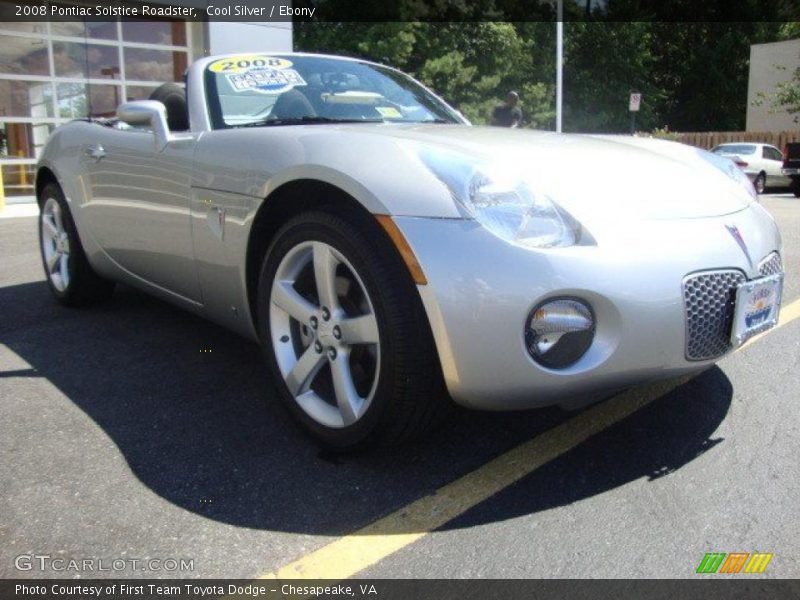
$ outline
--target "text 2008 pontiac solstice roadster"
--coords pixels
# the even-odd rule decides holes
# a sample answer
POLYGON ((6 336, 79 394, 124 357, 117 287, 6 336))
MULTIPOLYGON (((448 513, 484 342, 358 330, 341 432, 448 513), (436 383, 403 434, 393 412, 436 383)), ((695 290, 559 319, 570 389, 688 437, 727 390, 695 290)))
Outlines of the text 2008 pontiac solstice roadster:
POLYGON ((629 137, 599 137, 474 127, 433 93, 397 70, 362 61, 311 54, 213 56, 196 62, 188 71, 186 91, 173 83, 160 87, 151 100, 121 104, 117 120, 72 122, 56 130, 45 147, 37 173, 42 258, 51 290, 62 303, 74 305, 109 296, 116 281, 131 284, 261 342, 282 400, 309 432, 326 444, 339 448, 400 441, 425 431, 452 399, 468 407, 498 410, 576 403, 576 398, 704 368, 777 320, 783 279, 778 229, 759 203, 747 177, 730 161, 677 143, 629 137))

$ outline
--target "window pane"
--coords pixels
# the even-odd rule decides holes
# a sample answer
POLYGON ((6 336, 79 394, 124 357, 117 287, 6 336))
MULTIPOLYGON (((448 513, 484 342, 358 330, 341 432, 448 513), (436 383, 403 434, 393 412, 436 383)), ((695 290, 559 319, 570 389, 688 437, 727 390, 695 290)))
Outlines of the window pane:
POLYGON ((87 22, 86 25, 88 37, 97 39, 112 40, 118 40, 117 29, 117 22, 87 22))
POLYGON ((66 36, 81 38, 87 37, 96 39, 113 40, 117 40, 117 27, 115 22, 90 22, 66 21, 53 21, 51 24, 51 30, 53 35, 66 36))
POLYGON ((86 77, 114 79, 119 77, 119 64, 118 51, 115 46, 105 46, 67 42, 53 42, 53 48, 56 76, 65 77, 82 78, 86 77))
POLYGON ((124 48, 125 59, 126 79, 131 80, 157 81, 161 82, 168 81, 182 82, 187 65, 187 57, 186 52, 177 51, 173 52, 168 51, 133 48, 124 48))
POLYGON ((59 83, 57 87, 57 93, 59 117, 64 118, 107 117, 113 117, 120 102, 121 86, 113 85, 100 85, 76 83, 59 83))
POLYGON ((144 100, 149 99, 150 95, 158 86, 141 86, 129 85, 126 89, 126 95, 127 101, 144 100))
POLYGON ((51 23, 51 31, 53 35, 67 36, 81 38, 85 38, 85 24, 81 21, 57 20, 57 17, 53 17, 53 21, 51 23))
POLYGON ((82 118, 88 116, 88 104, 86 94, 86 85, 79 83, 61 83, 57 85, 58 112, 58 116, 62 118, 82 118))
POLYGON ((34 33, 44 35, 46 35, 46 23, 33 21, 31 22, 22 22, 0 21, 0 30, 5 30, 15 32, 34 33))
POLYGON ((65 17, 52 16, 51 31, 53 35, 67 36, 81 38, 87 37, 96 39, 117 40, 117 27, 115 22, 88 21, 72 19, 65 17))
POLYGON ((113 85, 97 85, 89 84, 89 96, 91 104, 91 111, 90 116, 95 117, 114 117, 118 106, 122 103, 121 86, 113 85))
POLYGON ((31 159, 38 158, 49 134, 53 131, 54 125, 47 124, 15 123, 0 123, 0 158, 7 159, 11 158, 24 159, 31 159))
POLYGON ((49 76, 49 68, 47 44, 45 39, 16 37, 14 36, 0 35, 0 73, 20 74, 49 76))
POLYGON ((52 98, 52 87, 49 83, 0 80, 0 117, 53 117, 52 98))
POLYGON ((124 41, 167 45, 182 46, 186 46, 186 26, 185 22, 179 21, 124 21, 122 25, 124 41))
POLYGON ((15 196, 30 196, 34 195, 34 173, 35 165, 29 164, 23 165, 5 164, 0 167, 2 170, 2 178, 5 195, 8 199, 15 196))

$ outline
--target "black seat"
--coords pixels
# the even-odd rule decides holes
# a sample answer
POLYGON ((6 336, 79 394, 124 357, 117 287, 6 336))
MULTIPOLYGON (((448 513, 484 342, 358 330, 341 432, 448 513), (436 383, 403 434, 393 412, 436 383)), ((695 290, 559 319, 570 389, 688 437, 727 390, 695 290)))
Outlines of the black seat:
POLYGON ((279 96, 276 101, 270 114, 270 118, 283 119, 300 119, 304 117, 312 117, 317 116, 315 109, 306 96, 298 90, 294 89, 290 89, 279 96))
POLYGON ((171 131, 185 131, 189 129, 189 121, 185 89, 176 83, 169 82, 161 85, 153 91, 148 99, 158 101, 165 105, 168 125, 171 131))

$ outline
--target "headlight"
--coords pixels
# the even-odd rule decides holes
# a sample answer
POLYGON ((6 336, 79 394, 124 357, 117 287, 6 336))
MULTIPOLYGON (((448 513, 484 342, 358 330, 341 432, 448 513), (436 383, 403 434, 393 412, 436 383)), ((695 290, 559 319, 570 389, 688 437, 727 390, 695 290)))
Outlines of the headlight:
POLYGON ((733 160, 702 150, 698 150, 699 156, 723 173, 740 186, 749 194, 754 201, 758 202, 758 195, 753 184, 745 173, 737 166, 733 160))
POLYGON ((509 171, 497 166, 484 164, 464 157, 432 151, 423 151, 420 156, 437 177, 447 185, 454 197, 471 217, 480 223, 493 234, 507 241, 520 245, 537 248, 561 247, 575 245, 580 235, 580 225, 547 195, 536 191, 522 178, 509 171))
POLYGON ((543 194, 533 192, 524 181, 515 180, 506 174, 492 173, 487 169, 477 169, 469 182, 466 206, 474 218, 494 234, 506 240, 523 245, 538 248, 570 246, 576 243, 577 233, 566 217, 549 197, 543 194))

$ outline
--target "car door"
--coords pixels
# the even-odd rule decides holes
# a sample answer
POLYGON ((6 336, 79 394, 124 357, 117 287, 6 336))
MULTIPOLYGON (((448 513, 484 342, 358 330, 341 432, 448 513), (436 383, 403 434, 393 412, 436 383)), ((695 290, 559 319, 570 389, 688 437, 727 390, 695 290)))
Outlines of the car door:
POLYGON ((776 147, 764 145, 762 150, 766 175, 767 173, 767 186, 789 186, 789 179, 783 176, 781 172, 783 161, 782 153, 776 147))
POLYGON ((195 140, 192 136, 171 142, 162 149, 157 148, 154 134, 147 129, 124 126, 120 128, 99 127, 94 141, 83 148, 89 185, 89 200, 84 211, 90 230, 109 257, 139 284, 143 283, 193 302, 200 302, 200 294, 193 257, 189 205, 192 163, 195 140))

